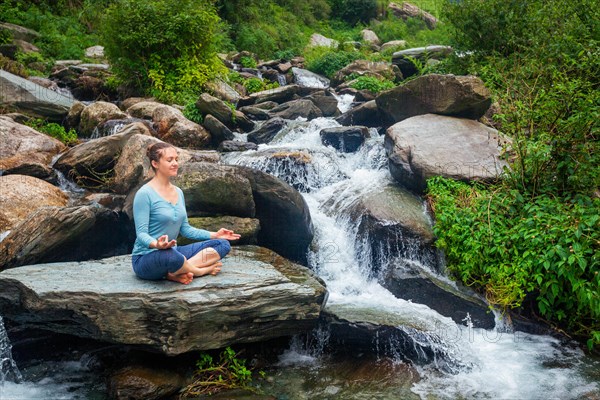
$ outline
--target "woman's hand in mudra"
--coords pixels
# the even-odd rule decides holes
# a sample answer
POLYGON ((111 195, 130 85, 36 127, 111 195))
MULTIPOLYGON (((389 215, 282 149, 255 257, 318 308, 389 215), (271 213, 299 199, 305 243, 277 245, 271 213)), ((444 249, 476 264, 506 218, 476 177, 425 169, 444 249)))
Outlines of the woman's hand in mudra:
POLYGON ((223 228, 222 228, 217 232, 215 233, 214 238, 216 239, 237 240, 241 237, 241 235, 234 233, 234 231, 223 228))
POLYGON ((159 237, 157 241, 153 242, 150 247, 153 247, 160 250, 163 249, 168 249, 175 246, 176 244, 176 240, 172 239, 174 240, 169 241, 167 235, 163 235, 159 237))

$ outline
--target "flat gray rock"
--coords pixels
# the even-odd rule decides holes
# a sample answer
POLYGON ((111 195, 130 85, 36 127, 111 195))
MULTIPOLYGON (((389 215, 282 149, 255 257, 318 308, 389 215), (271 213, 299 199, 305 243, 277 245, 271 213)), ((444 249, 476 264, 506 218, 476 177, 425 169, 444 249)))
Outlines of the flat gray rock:
POLYGON ((6 318, 31 327, 122 344, 140 345, 171 355, 192 351, 221 348, 232 344, 262 341, 277 337, 291 335, 312 329, 316 324, 327 295, 326 287, 310 270, 286 260, 270 250, 254 246, 244 246, 234 249, 224 261, 220 275, 197 278, 188 286, 168 281, 146 281, 137 278, 132 271, 130 256, 119 256, 96 261, 42 264, 19 267, 0 273, 0 313, 6 318))

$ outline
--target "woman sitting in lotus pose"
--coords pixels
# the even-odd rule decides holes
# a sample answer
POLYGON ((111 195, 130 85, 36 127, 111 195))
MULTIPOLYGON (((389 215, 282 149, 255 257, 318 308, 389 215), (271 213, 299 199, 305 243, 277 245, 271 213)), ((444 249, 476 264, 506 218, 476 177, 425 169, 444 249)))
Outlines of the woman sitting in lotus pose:
POLYGON ((189 226, 182 190, 171 183, 170 178, 176 176, 178 171, 178 155, 174 146, 161 142, 149 146, 147 152, 155 176, 138 190, 134 199, 133 210, 136 232, 136 239, 132 254, 133 269, 137 276, 143 279, 156 280, 164 278, 184 284, 188 284, 196 277, 208 274, 216 275, 220 272, 222 264, 219 260, 226 256, 230 250, 229 240, 239 240, 240 235, 223 228, 216 232, 211 232, 189 226), (177 247, 176 240, 180 233, 186 238, 202 241, 188 245, 177 247))

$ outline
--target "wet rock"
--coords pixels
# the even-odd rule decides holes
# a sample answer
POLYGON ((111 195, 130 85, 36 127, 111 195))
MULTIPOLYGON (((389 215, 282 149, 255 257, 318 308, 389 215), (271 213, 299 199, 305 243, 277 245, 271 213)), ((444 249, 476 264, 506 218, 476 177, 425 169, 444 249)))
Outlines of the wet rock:
POLYGON ((324 117, 329 117, 334 116, 339 113, 338 106, 338 100, 331 95, 321 94, 314 94, 305 97, 306 100, 310 100, 314 103, 316 107, 320 109, 324 117))
POLYGON ((152 124, 148 121, 143 119, 135 118, 126 118, 124 119, 108 120, 98 125, 92 136, 93 139, 101 137, 109 136, 113 135, 117 133, 126 126, 135 123, 140 123, 146 126, 149 132, 154 136, 158 135, 152 124))
POLYGON ((29 176, 21 175, 4 175, 0 177, 0 232, 11 230, 27 217, 30 214, 43 207, 62 206, 66 206, 68 198, 60 189, 40 179, 29 176))
MULTIPOLYGON (((255 218, 243 218, 231 216, 220 216, 216 217, 197 217, 189 218, 190 225, 213 232, 217 232, 221 228, 229 229, 241 235, 241 239, 231 242, 231 245, 256 245, 258 242, 258 234, 260 230, 260 221, 255 218)), ((180 236, 177 240, 178 245, 190 243, 193 241, 180 236)))
POLYGON ((0 92, 0 105, 4 105, 14 109, 19 112, 35 115, 52 121, 59 122, 66 116, 74 101, 74 99, 45 88, 30 81, 0 69, 0 86, 2 89, 0 92))
POLYGON ((209 114, 204 119, 203 124, 206 129, 210 132, 211 138, 211 142, 213 146, 218 146, 222 142, 226 140, 233 140, 234 136, 232 132, 223 124, 220 121, 209 114))
POLYGON ((330 87, 330 80, 325 77, 304 69, 293 67, 292 72, 294 77, 293 81, 301 88, 308 88, 325 89, 330 87))
POLYGON ((114 135, 88 141, 80 144, 70 149, 59 157, 54 166, 55 168, 74 180, 77 184, 91 188, 105 188, 110 185, 114 167, 118 156, 122 151, 124 145, 132 136, 138 134, 150 136, 150 132, 144 124, 140 123, 134 123, 124 128, 121 132, 114 135))
POLYGON ((358 76, 369 76, 394 81, 402 79, 402 74, 397 66, 391 65, 387 62, 376 62, 364 60, 356 60, 340 70, 333 76, 332 83, 335 85, 339 85, 346 81, 351 75, 358 76))
POLYGON ((81 118, 81 114, 86 106, 81 102, 75 101, 71 107, 67 115, 66 120, 66 127, 69 129, 77 129, 79 126, 81 118))
POLYGON ((417 304, 408 303, 403 307, 396 307, 390 310, 353 304, 328 304, 322 312, 323 323, 328 327, 330 334, 330 343, 353 352, 366 352, 382 356, 389 356, 407 361, 419 365, 431 364, 444 372, 457 373, 464 364, 461 360, 456 358, 457 350, 452 340, 444 336, 445 332, 457 327, 450 319, 442 317, 435 313, 425 306, 417 304))
POLYGON ((123 113, 116 105, 106 102, 100 101, 91 104, 83 109, 80 116, 80 122, 78 132, 81 137, 91 137, 96 127, 105 121, 116 119, 124 119, 128 117, 127 114, 123 113))
POLYGON ((186 118, 181 111, 171 106, 163 105, 163 106, 155 108, 152 116, 155 128, 156 126, 157 137, 165 142, 185 148, 204 148, 209 146, 211 141, 211 135, 204 127, 191 121, 186 118))
POLYGON ((284 62, 280 63, 275 67, 280 73, 285 74, 292 68, 292 64, 288 61, 289 62, 284 62))
POLYGON ((430 113, 464 118, 477 119, 484 115, 491 104, 491 93, 479 78, 472 76, 461 76, 432 74, 422 76, 382 93, 375 100, 385 122, 392 124, 414 116, 430 113))
POLYGON ((278 148, 274 148, 259 150, 250 155, 256 160, 251 164, 255 166, 260 165, 260 170, 277 177, 281 179, 293 187, 293 188, 302 192, 309 192, 311 188, 311 184, 316 184, 310 176, 315 176, 318 172, 313 162, 312 157, 308 152, 295 149, 278 148))
POLYGON ((282 104, 269 111, 269 115, 273 117, 278 117, 283 119, 292 120, 299 118, 304 118, 311 121, 312 119, 322 117, 323 115, 320 109, 314 105, 312 101, 305 99, 300 99, 298 100, 293 100, 282 104))
POLYGON ((0 141, 2 144, 0 147, 0 171, 4 174, 15 174, 28 175, 43 178, 47 178, 51 172, 49 165, 55 155, 67 148, 63 143, 47 135, 41 133, 29 127, 16 122, 12 119, 5 116, 0 116, 0 141))
POLYGON ((370 135, 367 127, 363 126, 352 126, 350 127, 343 127, 325 128, 320 131, 320 135, 323 145, 331 146, 343 152, 356 152, 364 142, 366 138, 370 138, 370 135))
POLYGON ((296 190, 281 180, 261 171, 252 168, 242 167, 237 167, 237 172, 249 180, 256 209, 256 217, 260 220, 261 228, 258 238, 260 245, 272 249, 283 256, 306 265, 308 248, 314 236, 314 231, 308 207, 302 195, 296 190))
POLYGON ((407 49, 393 53, 392 62, 394 65, 398 66, 404 77, 405 78, 418 74, 418 68, 411 59, 415 59, 424 64, 430 59, 437 59, 437 60, 445 58, 454 51, 452 48, 448 46, 433 45, 424 47, 407 49))
POLYGON ((289 336, 308 331, 316 326, 327 292, 322 282, 308 269, 293 263, 266 249, 253 246, 236 247, 224 261, 222 272, 216 276, 208 276, 196 279, 188 286, 168 281, 144 281, 136 278, 131 269, 131 256, 123 256, 96 261, 32 265, 2 272, 0 276, 0 311, 4 317, 18 324, 110 342, 140 346, 170 355, 180 354, 192 351, 222 348, 233 344, 265 341, 276 337, 289 336), (81 279, 82 273, 95 279, 81 279))
POLYGON ((410 118, 394 125, 386 131, 385 146, 389 159, 390 172, 397 181, 409 189, 419 193, 426 189, 426 180, 434 176, 442 176, 463 181, 480 180, 487 181, 497 179, 507 163, 501 159, 501 147, 506 141, 497 131, 473 120, 455 118, 431 114, 410 118))
POLYGON ((372 100, 353 108, 336 118, 337 122, 344 126, 359 125, 363 125, 369 127, 379 127, 382 125, 380 112, 375 100, 372 100))
POLYGON ((171 370, 152 368, 145 366, 131 366, 122 369, 113 374, 109 379, 108 388, 110 398, 118 400, 158 400, 175 394, 184 384, 185 378, 177 373, 171 370))
POLYGON ((257 144, 250 142, 244 142, 236 140, 227 140, 229 141, 224 141, 218 146, 217 151, 222 152, 234 152, 251 150, 255 150, 259 147, 257 144))
POLYGON ((257 129, 248 134, 247 141, 257 144, 268 143, 273 140, 278 133, 287 126, 287 122, 283 119, 279 117, 270 119, 263 124, 257 129))
MULTIPOLYGON (((133 189, 154 176, 150 163, 146 155, 146 151, 149 146, 155 143, 162 142, 158 139, 144 134, 133 134, 123 147, 118 160, 114 168, 114 178, 109 182, 111 190, 117 193, 124 194, 129 194, 133 189)), ((177 148, 180 164, 183 165, 188 162, 205 162, 214 163, 218 162, 220 158, 217 152, 213 151, 191 150, 181 149, 177 148)))

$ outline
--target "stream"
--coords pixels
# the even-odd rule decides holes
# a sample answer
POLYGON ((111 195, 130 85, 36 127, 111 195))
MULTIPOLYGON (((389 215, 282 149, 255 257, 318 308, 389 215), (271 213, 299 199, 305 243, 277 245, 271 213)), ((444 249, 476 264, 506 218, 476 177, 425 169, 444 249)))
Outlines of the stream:
MULTIPOLYGON (((295 337, 277 363, 265 369, 270 379, 260 384, 264 393, 282 400, 315 399, 600 399, 600 360, 586 354, 574 344, 548 336, 515 332, 496 316, 496 329, 490 330, 472 328, 467 315, 463 324, 459 324, 424 305, 397 298, 380 284, 381 273, 399 260, 393 249, 381 248, 375 255, 369 235, 360 234, 348 213, 357 200, 394 183, 388 170, 382 137, 372 128, 371 135, 356 153, 343 153, 321 144, 320 129, 339 126, 332 118, 319 118, 311 121, 293 120, 269 145, 260 145, 258 151, 223 154, 223 163, 254 167, 279 177, 298 189, 308 204, 315 230, 315 238, 309 257, 309 266, 326 282, 329 292, 328 305, 367 310, 378 315, 400 315, 428 328, 441 342, 434 344, 455 363, 450 371, 438 368, 435 363, 415 364, 407 362, 397 353, 395 343, 374 341, 372 353, 360 352, 343 356, 330 354, 325 349, 330 336, 327 331, 316 331, 309 341, 295 337), (296 159, 269 156, 278 152, 291 153, 308 162, 298 163, 296 159)), ((106 399, 102 381, 94 371, 94 353, 73 352, 68 360, 28 361, 23 367, 14 365, 4 327, 0 323, 1 369, 0 399, 106 399)), ((414 263, 436 275, 435 268, 412 252, 410 246, 401 254, 402 262, 414 263)), ((342 112, 350 106, 352 96, 341 96, 339 106, 342 112)), ((426 336, 420 340, 433 342, 433 337, 426 336)), ((244 141, 246 135, 237 134, 244 141)))

